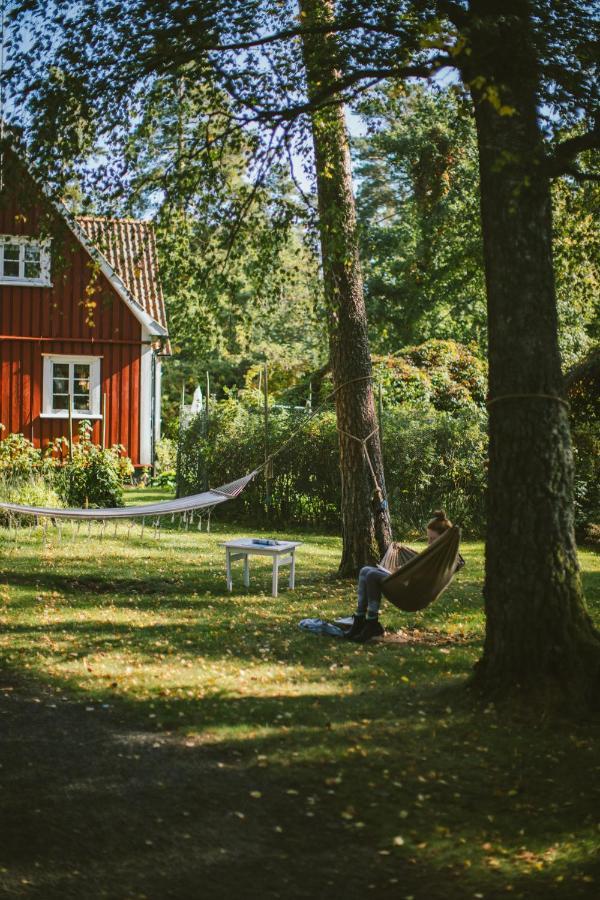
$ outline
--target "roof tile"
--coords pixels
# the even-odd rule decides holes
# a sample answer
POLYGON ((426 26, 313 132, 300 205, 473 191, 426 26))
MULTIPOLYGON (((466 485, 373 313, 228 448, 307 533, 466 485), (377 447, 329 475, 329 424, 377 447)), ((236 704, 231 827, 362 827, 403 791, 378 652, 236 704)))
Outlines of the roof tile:
MULTIPOLYGON (((83 229, 86 236, 105 257, 125 285, 127 289, 148 315, 167 330, 167 325, 164 298, 160 280, 155 235, 152 223, 147 221, 86 216, 76 217, 77 224, 83 229)), ((167 342, 166 352, 170 354, 170 347, 167 342)))

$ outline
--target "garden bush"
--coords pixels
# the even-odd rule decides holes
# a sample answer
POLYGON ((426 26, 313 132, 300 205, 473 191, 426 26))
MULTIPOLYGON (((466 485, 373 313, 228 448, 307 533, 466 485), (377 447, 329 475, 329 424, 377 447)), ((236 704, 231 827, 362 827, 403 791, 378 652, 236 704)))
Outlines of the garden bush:
MULTIPOLYGON (((30 480, 33 475, 47 474, 52 463, 44 456, 40 450, 35 448, 32 442, 27 439, 21 434, 9 433, 0 440, 0 478, 14 485, 19 480, 30 480)), ((0 434, 5 431, 5 426, 0 424, 0 434)))
POLYGON ((177 457, 177 445, 175 441, 167 437, 162 437, 156 442, 155 455, 155 471, 157 475, 166 472, 175 472, 177 457))
MULTIPOLYGON (((118 507, 124 505, 123 494, 123 481, 135 471, 130 459, 125 455, 123 446, 116 445, 106 450, 91 440, 92 430, 90 423, 83 419, 79 427, 79 440, 73 443, 72 460, 65 460, 55 466, 54 473, 54 484, 59 495, 68 507, 118 507)), ((67 443, 63 437, 54 442, 53 449, 55 456, 61 456, 67 443)))
MULTIPOLYGON (((273 477, 270 481, 270 504, 266 505, 264 473, 259 475, 229 509, 223 508, 224 515, 258 522, 298 523, 334 527, 339 519, 339 477, 335 415, 327 411, 309 423, 301 438, 294 441, 278 455, 274 463, 273 477)), ((208 438, 204 418, 201 414, 194 419, 184 434, 181 448, 179 490, 182 495, 232 481, 264 462, 264 420, 256 408, 230 397, 213 405, 208 438)), ((269 432, 269 445, 271 450, 281 447, 301 421, 293 410, 271 410, 269 432)))
MULTIPOLYGON (((420 345, 405 348, 400 352, 384 356, 373 356, 373 378, 376 391, 381 386, 382 396, 387 405, 422 403, 430 404, 437 409, 452 411, 469 405, 484 408, 487 390, 487 367, 475 348, 452 340, 431 339, 420 345)), ((320 397, 325 398, 334 390, 330 372, 320 386, 320 397)), ((301 394, 297 391, 289 393, 290 398, 299 399, 301 394)))
POLYGON ((600 525, 600 424, 597 419, 591 418, 587 422, 581 421, 572 424, 572 434, 575 465, 575 521, 578 531, 584 534, 587 525, 600 525))
POLYGON ((173 440, 163 436, 156 444, 155 457, 155 473, 151 481, 152 486, 174 490, 176 486, 177 452, 177 443, 173 440))
MULTIPOLYGON (((13 478, 0 475, 0 501, 22 505, 56 508, 63 505, 58 495, 46 478, 39 474, 31 474, 27 477, 13 478)), ((14 519, 11 514, 0 510, 0 526, 7 527, 14 519)), ((19 524, 29 524, 29 519, 18 517, 19 524)))

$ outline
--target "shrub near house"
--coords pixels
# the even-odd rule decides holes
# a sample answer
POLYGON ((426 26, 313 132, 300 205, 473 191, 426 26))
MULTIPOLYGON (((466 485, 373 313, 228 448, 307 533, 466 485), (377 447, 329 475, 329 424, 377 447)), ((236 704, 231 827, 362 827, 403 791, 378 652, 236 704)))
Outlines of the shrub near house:
POLYGON ((68 444, 65 438, 58 438, 43 452, 37 448, 21 434, 9 434, 0 443, 0 499, 7 502, 44 507, 70 506, 79 507, 115 507, 123 505, 123 482, 135 469, 119 444, 106 450, 93 442, 91 425, 84 420, 79 427, 79 442, 74 442, 72 459, 68 458, 68 444))
MULTIPOLYGON (((123 483, 125 478, 133 474, 134 468, 131 461, 124 453, 124 448, 118 445, 105 449, 92 441, 92 429, 89 423, 84 420, 79 427, 79 441, 73 444, 72 459, 57 465, 54 470, 54 483, 61 498, 68 507, 123 507, 123 483)), ((61 449, 65 442, 62 438, 55 441, 55 448, 61 449)))

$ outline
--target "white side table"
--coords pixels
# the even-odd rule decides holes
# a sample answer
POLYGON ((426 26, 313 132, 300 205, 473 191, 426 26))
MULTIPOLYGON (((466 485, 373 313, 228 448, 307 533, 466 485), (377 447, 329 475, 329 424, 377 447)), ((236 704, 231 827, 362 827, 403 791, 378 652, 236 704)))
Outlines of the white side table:
POLYGON ((249 588, 249 556, 254 555, 263 555, 272 557, 272 593, 273 597, 278 597, 278 584, 279 568, 288 564, 290 568, 289 577, 289 586, 292 590, 295 586, 295 550, 302 542, 279 541, 273 545, 255 544, 249 537, 225 542, 220 545, 225 547, 226 559, 226 568, 227 590, 232 592, 232 570, 231 565, 233 561, 241 559, 244 563, 243 576, 245 586, 249 588))

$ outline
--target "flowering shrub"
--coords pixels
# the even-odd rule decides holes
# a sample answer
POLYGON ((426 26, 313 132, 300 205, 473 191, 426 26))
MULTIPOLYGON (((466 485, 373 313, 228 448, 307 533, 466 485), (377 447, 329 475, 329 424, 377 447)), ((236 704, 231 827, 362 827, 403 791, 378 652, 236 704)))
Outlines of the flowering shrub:
MULTIPOLYGON (((79 441, 73 443, 72 460, 67 460, 55 466, 53 479, 57 492, 68 507, 114 507, 123 506, 123 481, 135 471, 130 459, 125 455, 123 446, 115 445, 107 450, 92 441, 92 426, 84 419, 79 426, 79 441)), ((59 438, 52 444, 55 456, 62 456, 67 439, 59 438)))
MULTIPOLYGON (((4 481, 15 482, 25 479, 30 479, 32 475, 44 474, 48 467, 47 463, 41 451, 35 448, 31 441, 27 440, 22 434, 9 434, 0 441, 0 476, 4 481)), ((0 433, 5 431, 5 426, 0 424, 0 433)))

